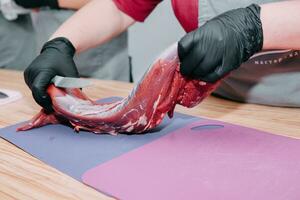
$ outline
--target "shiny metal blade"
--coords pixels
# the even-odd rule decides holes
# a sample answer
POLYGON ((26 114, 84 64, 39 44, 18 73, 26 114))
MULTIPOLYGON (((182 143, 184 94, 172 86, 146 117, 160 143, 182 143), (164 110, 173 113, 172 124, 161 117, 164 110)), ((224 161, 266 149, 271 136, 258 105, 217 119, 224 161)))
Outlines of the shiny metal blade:
POLYGON ((51 82, 57 87, 64 88, 84 88, 92 85, 92 82, 90 80, 79 78, 65 77, 59 76, 55 76, 52 80, 51 82))

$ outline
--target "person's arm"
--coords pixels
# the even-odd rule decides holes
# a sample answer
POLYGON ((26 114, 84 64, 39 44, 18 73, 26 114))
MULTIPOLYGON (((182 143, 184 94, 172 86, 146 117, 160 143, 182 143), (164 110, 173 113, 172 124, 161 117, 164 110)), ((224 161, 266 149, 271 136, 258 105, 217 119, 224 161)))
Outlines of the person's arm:
POLYGON ((24 72, 24 78, 26 83, 32 91, 32 95, 37 103, 47 110, 51 110, 51 100, 46 91, 52 79, 57 75, 67 77, 78 77, 79 74, 73 59, 75 52, 81 51, 103 43, 122 32, 129 26, 134 23, 134 20, 120 11, 111 0, 96 0, 89 3, 65 22, 52 37, 43 47, 40 55, 29 65, 24 72))
POLYGON ((58 4, 60 8, 70 9, 77 10, 81 8, 90 1, 92 0, 58 0, 58 4))
POLYGON ((286 1, 282 2, 272 3, 261 5, 261 18, 264 38, 263 47, 264 50, 271 49, 295 49, 300 50, 300 1, 295 0, 293 1, 286 1))
POLYGON ((109 0, 96 0, 92 1, 78 11, 70 18, 52 35, 50 39, 58 37, 64 37, 69 39, 74 46, 77 52, 80 52, 85 50, 99 45, 104 43, 122 32, 135 22, 135 20, 129 16, 119 10, 116 6, 113 1, 109 0))
POLYGON ((267 4, 260 6, 253 4, 245 8, 233 9, 213 18, 197 29, 185 35, 178 44, 178 52, 181 63, 181 73, 186 76, 203 80, 209 82, 216 82, 233 70, 237 69, 242 63, 246 61, 254 54, 262 50, 275 49, 300 49, 300 28, 299 24, 300 14, 300 1, 295 0, 276 3, 267 4))

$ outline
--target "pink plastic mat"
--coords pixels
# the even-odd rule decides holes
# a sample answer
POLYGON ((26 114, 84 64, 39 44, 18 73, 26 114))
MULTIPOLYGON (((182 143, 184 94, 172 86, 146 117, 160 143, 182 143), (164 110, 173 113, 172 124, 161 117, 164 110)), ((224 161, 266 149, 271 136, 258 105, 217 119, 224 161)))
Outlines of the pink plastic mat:
POLYGON ((134 150, 112 160, 88 170, 83 176, 83 182, 102 192, 124 200, 175 200, 192 199, 215 200, 300 200, 300 140, 279 136, 248 128, 212 120, 199 120, 134 150))

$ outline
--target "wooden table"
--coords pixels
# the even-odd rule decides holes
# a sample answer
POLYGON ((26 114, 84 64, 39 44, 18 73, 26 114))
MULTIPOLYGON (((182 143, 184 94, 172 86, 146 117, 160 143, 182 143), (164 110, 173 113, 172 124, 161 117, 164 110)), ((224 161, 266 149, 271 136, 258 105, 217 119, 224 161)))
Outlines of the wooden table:
MULTIPOLYGON (((23 200, 28 199, 69 199, 112 199, 103 195, 91 188, 81 183, 36 159, 5 140, 0 139, 0 199, 19 199, 23 200)), ((187 109, 179 106, 176 110, 177 111, 197 116, 201 116, 255 128, 273 133, 296 138, 300 138, 300 109, 273 107, 249 104, 243 104, 225 100, 214 97, 208 97, 205 101, 196 107, 191 109, 187 109)), ((16 102, 0 107, 0 127, 11 125, 29 119, 41 109, 36 105, 32 98, 29 90, 25 84, 21 73, 13 71, 0 70, 0 88, 12 89, 21 91, 24 96, 24 98, 16 102)), ((85 89, 86 93, 93 99, 113 96, 127 96, 133 85, 128 83, 109 81, 94 80, 94 87, 85 89)))

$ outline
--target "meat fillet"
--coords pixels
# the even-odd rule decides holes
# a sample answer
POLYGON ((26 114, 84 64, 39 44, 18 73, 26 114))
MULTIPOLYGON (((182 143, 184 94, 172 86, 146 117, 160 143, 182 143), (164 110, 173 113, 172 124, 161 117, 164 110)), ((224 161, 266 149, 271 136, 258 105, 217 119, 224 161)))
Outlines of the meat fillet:
POLYGON ((217 87, 218 83, 213 84, 187 78, 182 76, 179 70, 180 65, 177 53, 177 45, 173 45, 159 56, 132 91, 128 97, 118 101, 107 103, 97 103, 89 98, 79 89, 66 89, 58 88, 53 85, 49 86, 47 91, 51 98, 54 112, 49 114, 42 110, 29 122, 18 129, 20 131, 27 130, 49 124, 64 123, 68 122, 73 126, 76 131, 83 130, 87 130, 96 133, 107 133, 114 134, 127 132, 140 133, 150 130, 159 125, 166 114, 171 118, 173 114, 176 103, 189 108, 201 103, 200 102, 206 97, 217 87))

